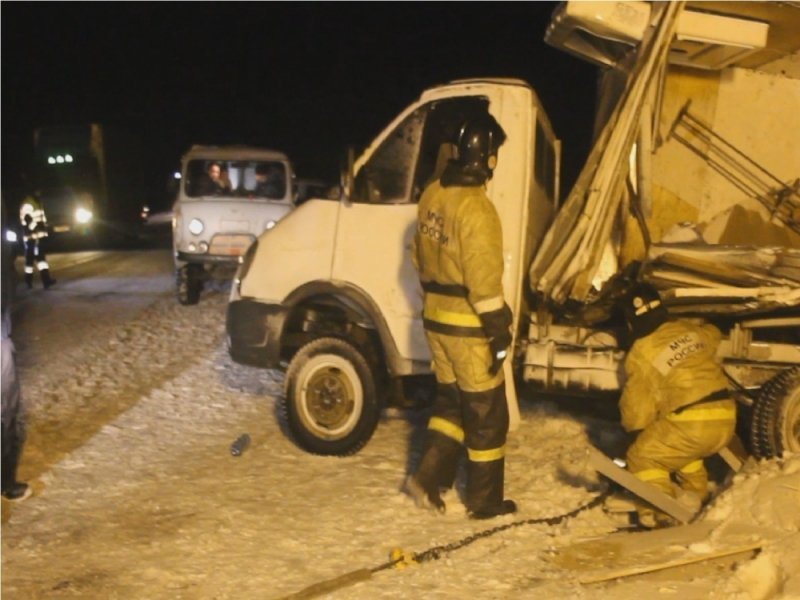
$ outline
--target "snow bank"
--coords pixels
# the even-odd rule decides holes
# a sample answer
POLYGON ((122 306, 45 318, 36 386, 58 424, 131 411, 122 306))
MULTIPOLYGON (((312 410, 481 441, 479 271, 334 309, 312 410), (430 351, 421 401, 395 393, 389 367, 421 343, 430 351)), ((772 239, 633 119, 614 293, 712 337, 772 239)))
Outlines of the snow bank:
POLYGON ((765 600, 771 598, 800 598, 800 454, 790 454, 781 459, 759 462, 752 459, 748 460, 741 471, 735 475, 731 486, 712 502, 701 519, 721 522, 711 536, 713 540, 719 540, 751 527, 757 528, 765 543, 761 552, 750 561, 740 565, 735 571, 735 575, 724 587, 725 596, 737 600, 765 600))

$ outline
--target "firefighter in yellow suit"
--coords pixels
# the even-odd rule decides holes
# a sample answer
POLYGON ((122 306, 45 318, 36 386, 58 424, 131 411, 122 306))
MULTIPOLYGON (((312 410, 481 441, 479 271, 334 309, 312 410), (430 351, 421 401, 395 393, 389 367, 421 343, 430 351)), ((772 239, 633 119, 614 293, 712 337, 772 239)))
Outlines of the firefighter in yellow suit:
POLYGON ((504 301, 502 286, 503 261, 501 223, 496 210, 486 194, 485 184, 496 166, 498 150, 506 135, 492 116, 485 113, 466 120, 459 129, 456 145, 458 154, 446 167, 440 179, 427 186, 419 202, 417 227, 412 255, 424 293, 423 322, 432 354, 437 390, 420 464, 416 473, 407 479, 406 488, 418 505, 443 512, 446 508, 439 492, 453 485, 458 461, 465 445, 468 460, 465 502, 470 517, 480 519, 516 512, 515 502, 504 498, 504 455, 509 420, 502 363, 511 341, 511 311, 504 301))
MULTIPOLYGON (((727 380, 715 355, 722 335, 717 328, 703 320, 682 318, 670 320, 656 289, 643 283, 636 287, 627 299, 625 309, 626 319, 635 340, 625 360, 626 381, 620 401, 622 425, 627 432, 640 432, 626 453, 627 468, 639 479, 655 486, 670 496, 676 496, 672 480, 673 476, 681 488, 695 496, 698 503, 706 500, 708 495, 708 476, 703 460, 727 446, 734 434, 736 421, 736 406, 727 387, 727 380)), ((648 528, 669 524, 668 517, 644 505, 638 510, 640 523, 648 528)))

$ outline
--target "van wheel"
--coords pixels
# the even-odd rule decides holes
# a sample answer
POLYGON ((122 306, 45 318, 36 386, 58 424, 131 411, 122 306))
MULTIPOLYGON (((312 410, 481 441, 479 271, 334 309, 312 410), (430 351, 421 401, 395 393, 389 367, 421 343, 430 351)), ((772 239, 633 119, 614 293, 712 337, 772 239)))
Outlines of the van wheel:
POLYGON ((763 386, 752 408, 751 437, 751 447, 754 455, 758 458, 782 457, 784 451, 791 452, 800 452, 800 367, 794 367, 776 375, 763 386))
POLYGON ((188 264, 180 267, 176 271, 176 290, 179 303, 183 305, 196 305, 199 301, 200 295, 202 288, 202 279, 203 269, 202 265, 192 264, 188 264))
POLYGON ((374 374, 364 356, 356 347, 341 339, 325 337, 315 340, 300 348, 290 362, 285 379, 285 394, 281 408, 291 433, 298 445, 307 451, 315 454, 344 456, 356 453, 369 441, 377 426, 379 411, 374 374))

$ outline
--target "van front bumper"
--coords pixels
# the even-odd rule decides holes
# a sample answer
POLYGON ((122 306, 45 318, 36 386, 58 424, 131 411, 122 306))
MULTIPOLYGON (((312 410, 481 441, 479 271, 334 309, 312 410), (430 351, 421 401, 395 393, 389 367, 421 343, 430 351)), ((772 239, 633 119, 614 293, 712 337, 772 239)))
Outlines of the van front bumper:
POLYGON ((231 301, 227 306, 226 329, 229 354, 235 362, 267 368, 277 368, 280 364, 280 336, 288 311, 287 307, 277 304, 267 304, 248 298, 231 301))
POLYGON ((188 263, 217 264, 238 264, 240 256, 222 255, 216 255, 193 253, 178 251, 176 255, 178 261, 188 263))

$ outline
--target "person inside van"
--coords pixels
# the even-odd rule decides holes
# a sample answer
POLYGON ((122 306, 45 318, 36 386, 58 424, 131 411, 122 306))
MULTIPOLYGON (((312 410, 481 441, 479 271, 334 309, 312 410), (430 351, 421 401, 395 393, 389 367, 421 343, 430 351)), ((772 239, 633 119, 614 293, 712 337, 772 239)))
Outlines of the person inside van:
POLYGON ((220 175, 219 182, 222 188, 222 193, 228 194, 232 191, 233 187, 231 181, 229 170, 223 165, 220 175))
POLYGON ((198 195, 220 195, 227 192, 229 188, 224 184, 223 175, 221 164, 217 162, 211 162, 207 168, 206 175, 199 180, 198 185, 198 195))
POLYGON ((269 198, 277 199, 281 198, 285 195, 286 187, 285 177, 282 168, 274 164, 260 163, 256 167, 256 184, 254 192, 256 196, 263 196, 269 198))

